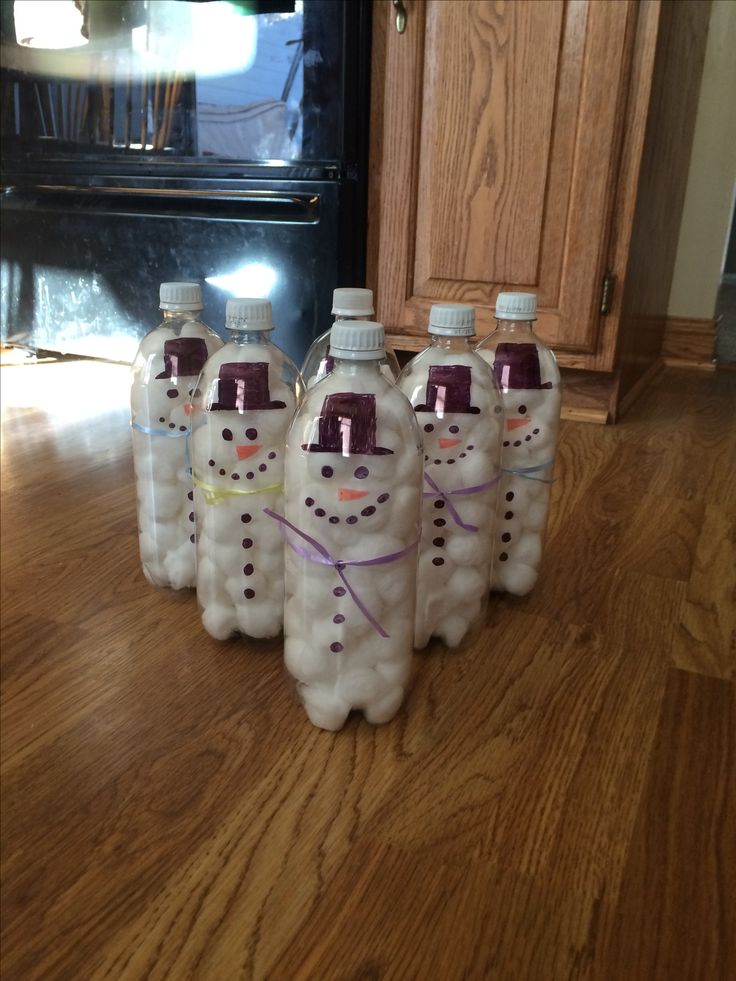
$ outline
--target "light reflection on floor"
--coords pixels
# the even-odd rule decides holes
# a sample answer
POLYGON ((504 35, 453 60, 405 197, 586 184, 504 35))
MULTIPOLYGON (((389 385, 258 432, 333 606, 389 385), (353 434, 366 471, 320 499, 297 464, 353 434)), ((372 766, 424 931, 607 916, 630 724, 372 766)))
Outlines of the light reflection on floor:
POLYGON ((5 422, 11 410, 36 409, 45 413, 57 425, 71 424, 127 408, 129 398, 130 368, 126 365, 88 360, 46 363, 4 364, 0 370, 0 403, 5 422))

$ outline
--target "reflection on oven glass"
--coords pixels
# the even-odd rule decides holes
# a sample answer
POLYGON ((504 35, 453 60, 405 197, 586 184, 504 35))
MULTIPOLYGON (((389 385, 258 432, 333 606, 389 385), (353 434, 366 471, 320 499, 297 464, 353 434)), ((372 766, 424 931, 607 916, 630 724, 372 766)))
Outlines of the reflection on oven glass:
POLYGON ((277 274, 273 268, 263 263, 251 262, 230 273, 206 278, 206 282, 225 291, 234 297, 256 297, 269 298, 277 282, 277 274))
POLYGON ((343 4, 316 0, 251 0, 247 3, 223 0, 200 3, 163 0, 17 0, 13 4, 15 41, 3 36, 3 64, 11 73, 11 96, 3 100, 2 138, 46 152, 81 150, 105 155, 131 153, 262 162, 333 159, 340 155, 341 32, 343 4))

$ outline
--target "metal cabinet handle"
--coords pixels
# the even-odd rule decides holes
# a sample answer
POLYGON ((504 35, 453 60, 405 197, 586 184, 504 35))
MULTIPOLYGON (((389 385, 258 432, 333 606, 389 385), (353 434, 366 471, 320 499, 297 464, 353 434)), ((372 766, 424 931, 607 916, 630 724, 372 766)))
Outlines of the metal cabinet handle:
POLYGON ((405 32, 407 21, 407 14, 406 9, 402 0, 392 0, 395 11, 395 24, 397 32, 401 34, 405 32))

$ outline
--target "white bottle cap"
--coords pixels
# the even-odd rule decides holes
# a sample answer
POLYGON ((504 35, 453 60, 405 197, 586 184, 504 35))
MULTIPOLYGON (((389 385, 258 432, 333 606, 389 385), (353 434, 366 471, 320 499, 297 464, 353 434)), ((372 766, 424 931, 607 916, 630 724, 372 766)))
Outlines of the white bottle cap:
POLYGON ((230 330, 247 330, 264 331, 273 329, 272 308, 270 301, 262 298, 236 298, 227 300, 226 307, 226 328, 230 330))
POLYGON ((332 327, 330 333, 330 354, 336 357, 351 360, 374 360, 383 358, 385 353, 384 344, 384 328, 382 324, 376 322, 352 320, 354 321, 337 321, 332 327))
POLYGON ((345 317, 367 317, 374 315, 373 294, 371 289, 355 288, 336 288, 333 292, 333 299, 332 314, 345 317))
POLYGON ((461 304, 435 304, 431 306, 428 330, 430 334, 449 336, 473 336, 475 332, 475 311, 472 306, 461 304))
POLYGON ((203 309, 200 284, 192 282, 167 282, 160 285, 160 309, 165 310, 199 311, 203 309))
POLYGON ((495 310, 496 319, 503 320, 536 321, 537 302, 536 293, 507 292, 498 294, 495 310))

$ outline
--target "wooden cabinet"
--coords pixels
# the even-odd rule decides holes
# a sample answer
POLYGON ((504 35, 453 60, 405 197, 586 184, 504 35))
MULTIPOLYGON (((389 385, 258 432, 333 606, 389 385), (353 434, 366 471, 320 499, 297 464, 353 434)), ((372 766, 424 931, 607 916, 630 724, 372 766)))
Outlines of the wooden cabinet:
POLYGON ((531 290, 539 295, 538 333, 553 346, 563 367, 594 373, 609 418, 621 397, 622 318, 630 247, 637 222, 647 221, 655 199, 665 213, 658 227, 652 229, 651 249, 667 251, 671 275, 707 28, 708 4, 693 0, 661 3, 657 0, 405 0, 406 31, 398 33, 394 4, 376 0, 374 18, 368 256, 368 284, 376 291, 378 315, 398 349, 417 350, 425 345, 428 308, 436 301, 468 302, 476 305, 480 335, 492 329, 495 298, 502 289, 531 290), (666 122, 678 136, 674 159, 666 159, 651 135, 667 113, 666 122), (610 311, 600 313, 604 278, 613 286, 610 311), (655 190, 642 186, 648 160, 652 180, 661 182, 655 190), (675 101, 666 86, 675 86, 680 104, 675 101))

